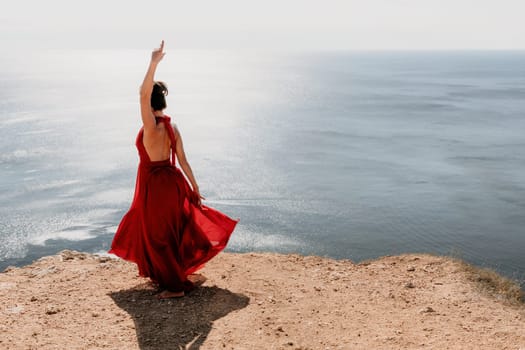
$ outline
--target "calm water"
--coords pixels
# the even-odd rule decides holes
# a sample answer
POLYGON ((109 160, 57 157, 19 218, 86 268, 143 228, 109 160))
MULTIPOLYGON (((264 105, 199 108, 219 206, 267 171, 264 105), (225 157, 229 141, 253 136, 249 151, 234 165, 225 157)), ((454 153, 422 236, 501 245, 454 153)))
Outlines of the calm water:
MULTIPOLYGON (((169 50, 156 78, 169 82, 168 113, 180 125, 187 153, 208 204, 241 219, 227 250, 231 251, 272 251, 322 255, 357 260, 407 252, 453 254, 478 265, 491 267, 523 282, 525 272, 525 52, 291 53, 169 50)), ((47 51, 0 57, 0 240, 0 269, 12 264, 25 264, 36 258, 68 248, 94 252, 106 251, 121 217, 129 207, 132 198, 138 158, 133 142, 140 125, 137 92, 147 65, 148 51, 47 51)))

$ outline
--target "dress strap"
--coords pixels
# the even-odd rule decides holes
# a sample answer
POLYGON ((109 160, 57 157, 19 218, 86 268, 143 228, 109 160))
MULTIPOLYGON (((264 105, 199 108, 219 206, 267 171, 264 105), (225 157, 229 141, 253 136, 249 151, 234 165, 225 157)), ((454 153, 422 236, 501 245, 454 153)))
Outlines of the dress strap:
POLYGON ((168 115, 163 118, 163 121, 168 132, 169 138, 170 136, 171 146, 171 164, 175 166, 176 160, 176 140, 173 128, 171 124, 171 119, 168 115))

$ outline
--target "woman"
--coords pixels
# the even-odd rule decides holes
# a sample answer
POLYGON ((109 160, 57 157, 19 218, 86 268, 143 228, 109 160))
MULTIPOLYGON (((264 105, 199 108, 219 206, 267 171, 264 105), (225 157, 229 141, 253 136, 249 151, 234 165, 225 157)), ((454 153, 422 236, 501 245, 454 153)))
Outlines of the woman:
POLYGON ((158 296, 162 298, 182 297, 187 292, 204 282, 203 276, 193 274, 206 262, 224 249, 238 220, 234 220, 214 209, 202 204, 200 192, 191 168, 185 156, 181 135, 176 126, 171 124, 170 119, 163 111, 166 107, 165 97, 169 91, 164 83, 153 81, 157 66, 164 56, 164 40, 159 48, 153 51, 150 64, 140 90, 140 103, 143 126, 139 132, 136 141, 140 161, 138 170, 134 197, 130 208, 123 218, 117 230, 109 252, 137 264, 141 276, 149 277, 163 290, 158 296), (192 187, 175 164, 176 158, 192 187))

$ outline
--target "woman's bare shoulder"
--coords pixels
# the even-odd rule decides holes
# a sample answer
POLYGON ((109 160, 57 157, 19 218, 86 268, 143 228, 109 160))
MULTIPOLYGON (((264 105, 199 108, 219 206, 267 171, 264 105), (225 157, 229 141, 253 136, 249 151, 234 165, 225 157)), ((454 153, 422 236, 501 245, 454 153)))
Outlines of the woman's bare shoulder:
POLYGON ((175 122, 171 122, 171 125, 173 130, 176 137, 179 136, 180 136, 180 132, 176 123, 175 122))

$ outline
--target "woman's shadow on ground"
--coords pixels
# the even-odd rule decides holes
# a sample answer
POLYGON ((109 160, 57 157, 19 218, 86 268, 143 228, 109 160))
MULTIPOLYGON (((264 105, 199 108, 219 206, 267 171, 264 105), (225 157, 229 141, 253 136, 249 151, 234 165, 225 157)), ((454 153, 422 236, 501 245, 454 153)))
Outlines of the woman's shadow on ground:
POLYGON ((154 290, 150 287, 144 285, 135 288, 111 293, 109 295, 118 306, 130 314, 134 321, 139 346, 141 350, 166 349, 199 349, 211 330, 213 321, 222 317, 233 311, 241 309, 247 306, 249 302, 249 298, 241 294, 235 294, 223 288, 202 286, 181 299, 157 300, 154 295, 154 290))

